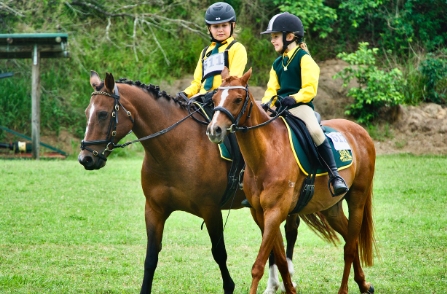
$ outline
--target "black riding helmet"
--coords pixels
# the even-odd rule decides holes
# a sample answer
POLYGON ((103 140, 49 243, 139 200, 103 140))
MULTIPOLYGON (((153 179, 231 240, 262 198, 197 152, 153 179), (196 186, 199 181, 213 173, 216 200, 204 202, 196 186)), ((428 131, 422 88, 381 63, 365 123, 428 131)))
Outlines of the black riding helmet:
MULTIPOLYGON (((223 23, 228 22, 233 23, 231 22, 236 22, 236 16, 235 12, 233 8, 230 4, 223 2, 216 2, 209 7, 206 11, 205 16, 205 21, 208 26, 215 24, 223 23)), ((216 41, 210 31, 211 41, 217 42, 216 41)), ((230 36, 234 35, 233 34, 233 26, 232 24, 230 36)))
POLYGON ((284 53, 285 49, 291 43, 297 39, 302 39, 304 36, 304 28, 302 23, 300 19, 296 16, 287 12, 274 15, 269 22, 267 29, 260 34, 267 34, 279 32, 282 32, 283 38, 283 48, 282 53, 284 53), (293 33, 297 38, 291 41, 286 41, 286 37, 287 33, 293 33))
POLYGON ((232 6, 227 3, 222 2, 218 2, 213 4, 207 9, 207 10, 205 14, 205 21, 207 25, 216 24, 227 22, 235 22, 236 20, 236 15, 234 10, 232 6))

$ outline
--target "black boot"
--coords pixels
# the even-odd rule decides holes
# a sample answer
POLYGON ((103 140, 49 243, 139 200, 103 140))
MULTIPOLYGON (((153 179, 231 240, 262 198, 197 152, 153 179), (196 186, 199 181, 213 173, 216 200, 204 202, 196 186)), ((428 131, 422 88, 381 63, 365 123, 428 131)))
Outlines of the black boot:
POLYGON ((349 190, 343 178, 339 175, 338 171, 328 139, 326 138, 324 142, 319 146, 317 146, 317 150, 323 161, 323 165, 327 168, 329 168, 328 172, 329 178, 329 183, 332 184, 333 189, 332 191, 329 184, 329 189, 333 197, 341 195, 345 193, 349 190))
POLYGON ((252 207, 248 200, 245 198, 245 199, 241 201, 241 205, 244 207, 250 208, 252 207))

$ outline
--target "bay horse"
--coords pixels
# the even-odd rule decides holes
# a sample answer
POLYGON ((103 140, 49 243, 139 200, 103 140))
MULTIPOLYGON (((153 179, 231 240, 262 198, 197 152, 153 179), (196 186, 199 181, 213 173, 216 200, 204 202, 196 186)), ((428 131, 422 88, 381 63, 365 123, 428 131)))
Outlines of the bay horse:
MULTIPOLYGON (((207 134, 211 142, 220 143, 229 132, 236 132, 236 137, 246 164, 244 176, 244 192, 252 206, 251 213, 262 233, 262 242, 251 272, 252 278, 250 293, 255 294, 264 269, 269 252, 273 249, 278 268, 282 276, 287 293, 297 293, 291 282, 286 264, 279 225, 283 222, 298 202, 301 186, 306 176, 300 169, 293 155, 286 125, 282 119, 272 119, 254 99, 248 88, 248 81, 251 75, 251 69, 240 78, 229 76, 228 69, 224 68, 222 75, 223 82, 213 97, 215 112, 207 128, 207 134)), ((343 119, 322 121, 322 124, 337 130, 345 137, 352 151, 352 166, 340 171, 350 190, 344 195, 333 197, 327 186, 328 175, 316 177, 314 194, 312 199, 298 214, 303 217, 307 214, 321 212, 332 228, 342 236, 345 241, 344 252, 344 270, 338 294, 348 294, 348 280, 352 264, 354 269, 354 279, 358 285, 361 293, 373 293, 374 289, 371 283, 365 281, 365 276, 360 263, 370 267, 373 263, 373 254, 376 248, 372 210, 372 195, 375 164, 375 150, 373 142, 368 134, 359 124, 343 119), (345 216, 342 206, 342 199, 346 200, 349 212, 349 220, 345 216)), ((333 235, 328 240, 333 241, 333 235)))
MULTIPOLYGON (((206 126, 189 117, 188 103, 171 97, 155 86, 124 80, 115 82, 112 74, 107 74, 103 82, 95 71, 90 72, 90 83, 94 90, 85 112, 87 119, 87 125, 78 160, 87 170, 96 170, 105 166, 108 156, 117 145, 119 141, 131 131, 140 139, 145 151, 141 172, 141 183, 145 198, 145 218, 147 238, 147 247, 141 293, 151 293, 154 274, 157 266, 159 253, 162 248, 162 239, 165 222, 173 211, 184 211, 203 218, 212 244, 211 252, 221 272, 224 293, 233 293, 235 285, 227 267, 227 255, 223 233, 223 223, 221 209, 241 209, 241 200, 245 198, 244 193, 238 189, 233 200, 227 202, 221 207, 220 203, 226 187, 230 162, 221 158, 218 147, 209 141, 206 135, 206 126)), ((292 251, 296 240, 299 221, 298 216, 290 216, 286 222, 286 235, 288 251, 292 251)), ((278 284, 277 278, 273 277, 269 284, 278 284)))

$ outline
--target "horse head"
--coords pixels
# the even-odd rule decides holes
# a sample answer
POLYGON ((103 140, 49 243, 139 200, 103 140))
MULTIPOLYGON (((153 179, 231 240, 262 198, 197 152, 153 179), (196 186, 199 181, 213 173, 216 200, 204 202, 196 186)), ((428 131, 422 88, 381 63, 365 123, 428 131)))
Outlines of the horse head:
POLYGON ((244 124, 249 116, 254 102, 248 90, 248 81, 251 76, 252 71, 251 68, 240 78, 233 76, 229 76, 229 72, 227 67, 225 67, 221 74, 222 76, 222 83, 213 97, 213 101, 215 106, 213 117, 207 128, 207 135, 210 141, 218 144, 222 142, 227 134, 227 132, 234 132, 238 126, 244 124))
POLYGON ((111 73, 107 73, 104 83, 95 71, 91 71, 90 78, 90 83, 94 90, 91 96, 90 102, 85 111, 87 121, 87 125, 84 138, 81 143, 81 151, 78 157, 78 161, 88 170, 99 169, 106 165, 107 158, 119 140, 129 133, 133 125, 133 119, 129 111, 125 109, 120 100, 120 95, 113 76, 111 73))

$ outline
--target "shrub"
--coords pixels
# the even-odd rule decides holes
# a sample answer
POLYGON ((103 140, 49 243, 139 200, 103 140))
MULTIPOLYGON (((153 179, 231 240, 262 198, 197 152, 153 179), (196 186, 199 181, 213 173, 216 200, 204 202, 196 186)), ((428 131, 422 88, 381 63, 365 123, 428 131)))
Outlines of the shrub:
POLYGON ((447 60, 444 55, 437 56, 433 53, 429 53, 426 58, 419 67, 419 70, 423 76, 424 86, 423 94, 423 98, 425 102, 433 102, 439 104, 446 104, 447 84, 447 60))
POLYGON ((353 87, 348 90, 347 96, 354 98, 354 103, 349 106, 345 113, 354 117, 360 123, 368 123, 377 118, 380 109, 384 107, 390 107, 398 105, 402 102, 404 97, 402 91, 404 84, 401 71, 396 68, 386 71, 380 69, 375 65, 378 48, 368 49, 368 44, 366 41, 359 44, 359 49, 355 52, 350 54, 346 53, 339 53, 337 57, 351 64, 333 77, 336 78, 342 78, 344 87, 348 86, 349 82, 354 78, 357 82, 359 87, 353 87))

